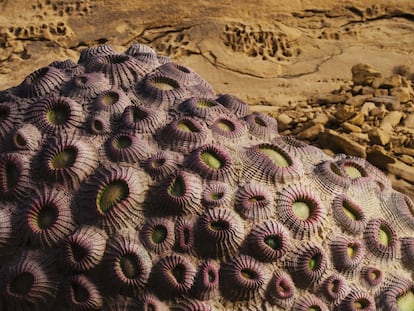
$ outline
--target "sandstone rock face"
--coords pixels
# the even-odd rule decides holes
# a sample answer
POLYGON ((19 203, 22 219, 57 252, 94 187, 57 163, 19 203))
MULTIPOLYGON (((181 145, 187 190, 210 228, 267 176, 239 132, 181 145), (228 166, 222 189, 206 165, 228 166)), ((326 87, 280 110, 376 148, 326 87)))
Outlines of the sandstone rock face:
POLYGON ((322 126, 311 127, 308 123, 314 116, 329 108, 329 122, 323 125, 325 129, 335 131, 345 139, 351 139, 354 145, 372 146, 376 144, 383 146, 388 154, 395 157, 394 147, 412 148, 413 144, 410 116, 413 111, 413 94, 412 87, 414 56, 414 27, 412 21, 414 6, 411 0, 392 1, 388 0, 370 1, 281 1, 239 2, 235 5, 229 2, 211 3, 207 1, 197 1, 178 3, 171 1, 113 1, 109 3, 101 0, 60 1, 37 0, 26 11, 27 1, 12 1, 0 1, 0 84, 2 89, 19 84, 29 73, 58 59, 78 58, 80 51, 86 47, 106 42, 122 49, 135 42, 148 44, 158 52, 194 69, 210 82, 217 93, 235 94, 250 104, 253 109, 275 116, 282 115, 279 123, 284 134, 297 135, 306 130, 300 137, 313 144, 318 144, 317 130, 322 126), (391 111, 401 111, 403 115, 400 123, 385 133, 381 139, 371 130, 380 124, 383 117, 391 111), (342 107, 354 106, 355 112, 349 119, 342 107), (362 115, 367 107, 371 107, 367 116, 362 115), (297 109, 303 111, 302 115, 296 114, 297 109), (366 107, 360 111, 359 105, 366 107))

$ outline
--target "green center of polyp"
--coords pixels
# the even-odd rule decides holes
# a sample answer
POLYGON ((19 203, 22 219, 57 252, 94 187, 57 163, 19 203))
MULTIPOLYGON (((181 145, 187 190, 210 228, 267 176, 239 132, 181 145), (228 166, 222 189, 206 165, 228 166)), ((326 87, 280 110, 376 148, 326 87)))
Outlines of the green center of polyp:
POLYGON ((57 213, 56 207, 48 205, 46 205, 41 208, 37 216, 37 224, 39 228, 43 230, 46 229, 50 228, 56 222, 58 214, 57 213))
POLYGON ((177 283, 181 284, 184 280, 185 274, 185 267, 181 264, 179 264, 177 265, 171 269, 171 273, 175 279, 177 283))
POLYGON ((398 310, 401 311, 414 311, 414 295, 413 291, 414 289, 412 289, 401 295, 397 297, 397 302, 398 310))
POLYGON ((97 119, 93 121, 92 126, 93 130, 97 131, 95 132, 100 132, 104 129, 104 125, 102 121, 97 119))
POLYGON ((287 167, 291 165, 291 163, 290 159, 278 151, 273 148, 269 147, 259 147, 260 151, 272 161, 276 166, 281 167, 287 167))
POLYGON ((214 282, 216 280, 216 276, 214 272, 212 271, 208 271, 208 281, 210 282, 214 282))
POLYGON ((128 136, 124 135, 126 136, 122 136, 116 137, 113 141, 113 146, 117 149, 124 149, 130 147, 132 144, 132 139, 128 136))
POLYGON ((219 200, 223 198, 224 194, 223 192, 214 192, 216 193, 212 193, 210 196, 212 200, 219 200))
POLYGON ((167 229, 164 227, 166 226, 158 225, 153 229, 151 237, 152 241, 157 244, 162 242, 165 241, 167 234, 167 229))
POLYGON ((221 119, 216 123, 217 127, 223 131, 224 132, 231 132, 235 131, 235 127, 233 123, 231 121, 223 119, 221 119))
POLYGON ((370 305, 370 301, 365 298, 362 298, 355 300, 353 303, 355 309, 358 310, 363 310, 369 307, 370 305))
POLYGON ((343 175, 341 171, 338 166, 334 163, 330 163, 330 168, 333 173, 337 175, 342 177, 343 175))
POLYGON ((213 151, 203 151, 200 156, 202 161, 210 168, 215 169, 220 169, 223 165, 224 160, 216 153, 213 151))
POLYGON ((245 268, 240 271, 241 276, 246 279, 252 280, 257 279, 257 275, 258 276, 256 272, 250 269, 245 268))
POLYGON ((344 167, 347 174, 351 179, 355 179, 357 178, 366 176, 365 172, 362 169, 352 165, 345 165, 344 167))
POLYGON ((8 189, 12 189, 17 185, 20 175, 20 173, 15 163, 11 162, 10 162, 5 165, 5 176, 6 188, 8 189))
POLYGON ((197 106, 199 107, 206 108, 216 106, 216 105, 217 104, 212 101, 205 100, 201 100, 197 102, 197 106))
POLYGON ((265 200, 265 197, 261 195, 255 195, 257 196, 253 196, 248 199, 248 202, 252 204, 260 202, 265 200))
POLYGON ((349 244, 347 247, 347 251, 348 257, 352 259, 353 258, 358 254, 358 245, 354 244, 349 244))
POLYGON ((390 246, 391 243, 392 245, 392 234, 389 228, 384 224, 382 224, 379 229, 378 236, 379 243, 386 247, 390 246))
POLYGON ((354 207, 353 207, 351 203, 345 201, 344 203, 343 201, 343 210, 345 214, 349 219, 354 220, 359 220, 360 217, 359 217, 357 212, 354 207))
POLYGON ((23 295, 28 294, 32 287, 34 281, 34 277, 31 273, 25 272, 23 272, 15 277, 10 283, 10 290, 11 292, 19 295, 23 295))
POLYGON ((178 197, 180 197, 184 195, 186 191, 186 186, 184 180, 182 176, 177 176, 172 182, 169 187, 168 189, 168 193, 173 196, 178 197))
POLYGON ((56 126, 65 124, 69 118, 70 111, 68 106, 63 104, 59 104, 54 107, 46 113, 46 117, 48 121, 52 124, 56 126))
POLYGON ((77 156, 77 150, 74 148, 67 148, 60 152, 51 159, 51 166, 55 169, 60 169, 72 167, 76 160, 77 156))
POLYGON ((182 120, 178 122, 177 127, 180 130, 184 132, 190 133, 199 132, 198 128, 190 121, 188 120, 182 120))
POLYGON ((132 279, 136 278, 139 274, 140 273, 139 269, 139 265, 138 265, 136 256, 133 254, 126 254, 120 258, 120 265, 122 272, 124 276, 130 279, 132 279))
POLYGON ((106 106, 110 106, 117 102, 119 100, 119 96, 118 93, 114 92, 109 92, 107 93, 106 93, 100 97, 101 103, 106 106))
POLYGON ((318 269, 320 269, 319 268, 322 258, 320 254, 315 254, 309 261, 308 265, 310 269, 310 270, 314 271, 318 269))
POLYGON ((83 303, 89 300, 90 296, 89 292, 88 291, 85 287, 78 283, 74 282, 71 283, 71 284, 74 300, 79 303, 83 303))
POLYGON ((296 201, 292 203, 292 210, 295 216, 304 221, 308 219, 311 215, 312 210, 312 206, 310 202, 298 201, 296 201))
POLYGON ((177 82, 171 79, 165 78, 160 78, 149 82, 154 87, 160 90, 165 91, 169 91, 178 88, 179 86, 177 82))
POLYGON ((340 281, 336 279, 337 280, 333 280, 329 285, 329 288, 332 293, 338 293, 340 288, 340 281))
POLYGON ((271 248, 275 250, 280 249, 282 244, 280 236, 274 235, 269 236, 264 238, 264 243, 270 247, 271 248))
POLYGON ((117 180, 111 182, 103 187, 97 194, 97 207, 99 211, 103 213, 107 212, 113 208, 117 204, 128 197, 129 193, 129 188, 126 182, 122 180, 117 180))

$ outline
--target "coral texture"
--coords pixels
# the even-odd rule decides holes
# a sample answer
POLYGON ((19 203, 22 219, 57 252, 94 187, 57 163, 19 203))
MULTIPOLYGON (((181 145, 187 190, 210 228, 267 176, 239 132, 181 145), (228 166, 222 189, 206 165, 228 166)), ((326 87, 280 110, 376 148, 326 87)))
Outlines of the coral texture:
POLYGON ((392 189, 386 175, 362 159, 341 154, 331 157, 316 148, 278 134, 276 120, 257 113, 249 113, 248 105, 228 94, 216 95, 207 82, 189 68, 171 62, 146 46, 135 44, 123 54, 106 45, 84 50, 78 64, 69 61, 55 62, 31 74, 18 86, 0 92, 0 310, 163 310, 169 308, 173 310, 413 310, 414 298, 413 261, 414 211, 411 199, 392 189))

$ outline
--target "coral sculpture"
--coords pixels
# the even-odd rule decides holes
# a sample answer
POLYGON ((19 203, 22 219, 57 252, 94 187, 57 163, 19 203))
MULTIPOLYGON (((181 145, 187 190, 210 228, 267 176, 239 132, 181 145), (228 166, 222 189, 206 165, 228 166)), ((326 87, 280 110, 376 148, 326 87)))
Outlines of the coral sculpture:
POLYGON ((78 64, 69 61, 55 62, 30 74, 19 86, 0 92, 0 305, 2 310, 334 310, 346 311, 353 310, 414 311, 414 204, 410 198, 392 189, 389 181, 383 173, 362 159, 341 154, 331 157, 317 148, 278 134, 276 120, 260 113, 250 113, 248 105, 229 94, 216 95, 208 83, 189 68, 176 64, 143 45, 137 44, 120 54, 107 44, 82 51, 78 64))

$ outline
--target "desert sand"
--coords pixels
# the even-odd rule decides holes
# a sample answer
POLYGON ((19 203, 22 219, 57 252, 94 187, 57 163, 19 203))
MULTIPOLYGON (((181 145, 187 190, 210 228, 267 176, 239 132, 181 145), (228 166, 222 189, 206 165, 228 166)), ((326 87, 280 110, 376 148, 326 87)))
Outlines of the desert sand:
POLYGON ((392 178, 394 188, 407 194, 414 199, 414 2, 410 0, 344 1, 281 0, 235 1, 152 1, 114 0, 54 1, 46 0, 32 1, 14 0, 0 0, 0 89, 5 89, 19 84, 29 73, 54 61, 68 59, 77 60, 83 48, 106 42, 122 52, 133 43, 145 43, 174 61, 189 66, 210 82, 216 92, 233 94, 250 104, 253 110, 270 114, 278 119, 280 133, 293 136, 325 149, 329 154, 341 152, 365 158, 386 172, 392 178))

